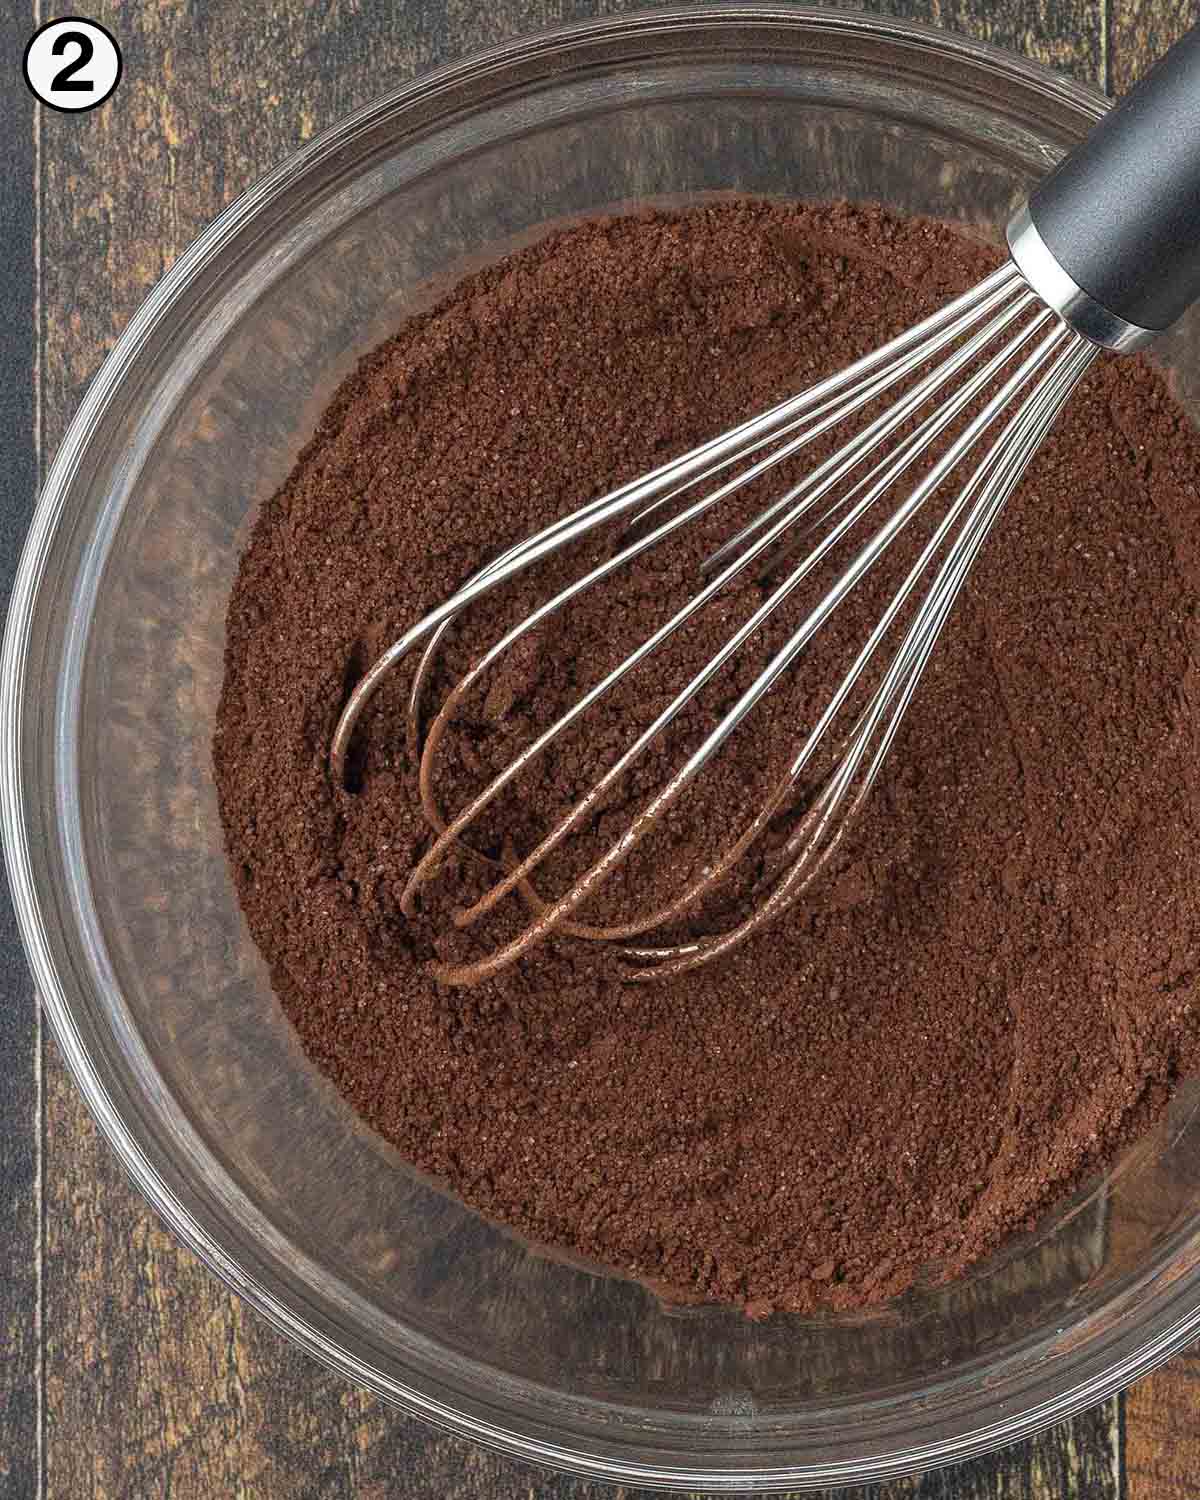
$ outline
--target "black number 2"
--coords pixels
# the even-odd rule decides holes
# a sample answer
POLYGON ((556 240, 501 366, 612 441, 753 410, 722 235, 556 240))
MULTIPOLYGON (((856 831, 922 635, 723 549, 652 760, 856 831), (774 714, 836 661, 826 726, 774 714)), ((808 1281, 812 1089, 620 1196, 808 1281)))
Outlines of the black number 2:
POLYGON ((53 42, 51 49, 52 55, 61 56, 72 42, 80 49, 78 55, 58 71, 50 86, 52 91, 92 91, 95 87, 95 82, 87 80, 77 80, 72 77, 92 60, 94 50, 93 43, 85 33, 71 31, 60 34, 53 42))

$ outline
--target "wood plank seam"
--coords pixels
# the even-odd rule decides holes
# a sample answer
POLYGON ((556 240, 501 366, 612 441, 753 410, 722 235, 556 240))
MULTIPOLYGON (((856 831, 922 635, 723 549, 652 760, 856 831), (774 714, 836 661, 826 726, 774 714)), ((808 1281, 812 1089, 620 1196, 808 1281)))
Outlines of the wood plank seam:
MULTIPOLYGON (((40 999, 35 987, 32 998, 35 1009, 35 1048, 34 1052, 36 1116, 35 1133, 35 1347, 35 1451, 37 1500, 43 1500, 46 1484, 45 1286, 45 1101, 44 1090, 45 1022, 40 999)), ((43 390, 45 334, 45 300, 43 294, 43 179, 44 109, 40 101, 35 103, 34 128, 34 279, 36 347, 34 361, 34 443, 39 492, 45 480, 45 443, 43 390)), ((34 32, 43 24, 43 0, 32 0, 34 32)))
MULTIPOLYGON (((45 1226, 46 1153, 45 1148, 46 1116, 44 1078, 46 1027, 40 996, 33 985, 32 1002, 34 1007, 35 1169, 35 1265, 34 1276, 35 1300, 35 1430, 34 1439, 36 1500, 44 1500, 47 1485, 45 1329, 46 1325, 45 1226)), ((38 494, 44 484, 46 460, 44 399, 45 301, 43 290, 44 195, 43 168, 45 109, 39 100, 34 105, 34 330, 36 342, 33 364, 33 435, 38 494)), ((43 0, 32 0, 32 23, 34 33, 44 22, 43 0)))
POLYGON ((1100 87, 1111 97, 1113 90, 1112 50, 1112 19, 1111 0, 1100 0, 1100 87))
POLYGON ((1116 1481, 1118 1500, 1128 1500, 1128 1486, 1126 1456, 1126 1438, 1127 1406, 1126 1395, 1123 1390, 1118 1396, 1116 1422, 1116 1481))

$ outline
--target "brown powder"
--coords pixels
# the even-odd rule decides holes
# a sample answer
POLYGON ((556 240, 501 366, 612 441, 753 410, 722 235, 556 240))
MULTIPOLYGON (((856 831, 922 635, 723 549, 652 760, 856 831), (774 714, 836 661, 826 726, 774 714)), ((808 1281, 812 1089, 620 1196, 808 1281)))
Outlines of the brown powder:
MULTIPOLYGON (((405 674, 378 694, 355 747, 353 795, 329 785, 328 740, 349 686, 383 647, 508 542, 860 355, 980 277, 998 257, 942 226, 866 208, 728 203, 689 213, 598 221, 554 236, 477 275, 363 361, 253 530, 232 600, 214 760, 230 859, 249 925, 305 1048, 370 1123, 477 1209, 534 1238, 649 1279, 674 1295, 737 1300, 753 1310, 860 1305, 900 1291, 931 1264, 952 1275, 1052 1204, 1160 1113, 1179 1074, 1200 1064, 1196 671, 1198 441, 1159 377, 1139 361, 1100 360, 1027 475, 964 591, 865 815, 831 876, 781 923, 723 961, 678 980, 634 987, 608 949, 560 938, 476 989, 439 988, 424 970, 431 958, 475 958, 515 931, 523 909, 511 899, 479 931, 455 932, 448 911, 487 886, 475 861, 453 861, 411 924, 398 912, 399 891, 428 841, 404 744, 405 674)), ((694 591, 705 552, 802 469, 779 474, 526 640, 459 715, 439 763, 444 805, 454 806, 694 591)), ((586 915, 628 914, 669 898, 740 829, 883 606, 898 575, 886 570, 864 584, 674 816, 617 876, 586 915)), ((758 596, 753 583, 700 619, 531 772, 475 834, 480 848, 527 847, 699 665, 758 596)), ((754 674, 814 596, 806 594, 697 701, 546 873, 549 891, 595 856, 754 674)), ((497 632, 603 548, 601 541, 485 605, 451 635, 434 686, 442 692, 497 632)), ((719 929, 746 906, 754 862, 677 932, 719 929)))

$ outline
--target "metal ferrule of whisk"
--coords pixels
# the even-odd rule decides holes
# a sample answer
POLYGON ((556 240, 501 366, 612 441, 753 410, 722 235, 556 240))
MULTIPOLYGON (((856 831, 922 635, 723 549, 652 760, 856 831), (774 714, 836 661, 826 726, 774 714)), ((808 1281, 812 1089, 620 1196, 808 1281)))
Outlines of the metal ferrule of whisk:
POLYGON ((593 786, 527 853, 513 852, 484 896, 453 919, 470 927, 507 897, 526 903, 526 925, 473 962, 434 969, 445 984, 480 983, 552 933, 616 944, 633 981, 679 973, 728 951, 793 905, 825 866, 875 781, 969 570, 1039 446, 1079 381, 1101 350, 1134 351, 1172 325, 1200 293, 1200 31, 1186 35, 1045 179, 1009 223, 1009 260, 977 286, 843 371, 575 511, 503 552, 389 647, 358 682, 336 725, 330 755, 333 783, 344 787, 348 750, 363 712, 383 679, 419 648, 409 698, 409 735, 431 841, 400 896, 403 911, 415 913, 423 889, 487 807, 530 765, 690 619, 749 571, 770 585, 713 656, 596 776, 593 786), (817 440, 844 427, 846 441, 731 535, 706 559, 695 593, 456 812, 442 812, 434 767, 440 743, 465 697, 524 635, 817 440), (782 674, 794 669, 817 632, 922 511, 930 534, 815 723, 798 727, 796 753, 761 806, 748 810, 742 831, 670 902, 624 923, 588 925, 584 909, 606 880, 676 803, 782 674), (598 810, 611 789, 735 654, 749 648, 769 618, 844 541, 851 554, 828 589, 696 747, 584 874, 556 896, 540 892, 534 880, 545 860, 598 810), (452 689, 422 734, 422 698, 440 642, 456 617, 536 563, 604 526, 615 530, 612 554, 538 606, 489 647, 452 689), (757 906, 729 929, 680 942, 654 936, 679 921, 747 855, 832 745, 833 762, 781 846, 772 849, 757 906), (855 689, 873 682, 864 705, 855 689))

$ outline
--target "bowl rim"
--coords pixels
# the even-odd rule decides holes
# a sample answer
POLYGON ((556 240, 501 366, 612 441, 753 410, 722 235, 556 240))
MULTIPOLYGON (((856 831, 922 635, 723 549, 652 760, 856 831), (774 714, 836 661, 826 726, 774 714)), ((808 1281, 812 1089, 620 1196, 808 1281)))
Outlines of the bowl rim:
POLYGON ((23 765, 31 627, 51 545, 70 509, 73 483, 98 426, 151 337, 215 255, 270 210, 282 193, 384 118, 403 134, 405 118, 491 82, 496 88, 515 66, 546 67, 564 49, 600 48, 610 41, 722 26, 788 26, 797 32, 905 43, 929 57, 953 58, 1064 105, 1086 118, 1099 118, 1110 102, 1097 90, 996 46, 914 21, 788 4, 711 0, 703 4, 641 11, 577 22, 515 38, 448 63, 374 99, 333 123, 254 182, 193 241, 142 304, 95 375, 48 471, 16 573, 0 659, 0 819, 18 926, 42 1005, 83 1098, 133 1183, 174 1234, 222 1280, 293 1341, 345 1376, 427 1421, 513 1456, 592 1478, 657 1487, 705 1487, 712 1491, 814 1487, 885 1479, 967 1458, 1023 1437, 1101 1401, 1174 1354, 1200 1331, 1200 1253, 1159 1295, 1165 1300, 1147 1336, 1117 1338, 1117 1358, 1107 1346, 1069 1386, 1047 1397, 1025 1388, 1026 1405, 983 1421, 982 1399, 952 1435, 855 1462, 700 1470, 639 1463, 580 1445, 566 1446, 453 1405, 424 1389, 381 1380, 348 1350, 322 1335, 290 1283, 268 1287, 219 1242, 161 1174, 134 1134, 83 1040, 55 954, 54 919, 41 909, 31 850, 31 812, 38 800, 23 765))

